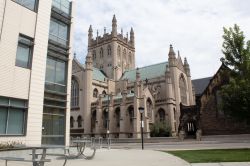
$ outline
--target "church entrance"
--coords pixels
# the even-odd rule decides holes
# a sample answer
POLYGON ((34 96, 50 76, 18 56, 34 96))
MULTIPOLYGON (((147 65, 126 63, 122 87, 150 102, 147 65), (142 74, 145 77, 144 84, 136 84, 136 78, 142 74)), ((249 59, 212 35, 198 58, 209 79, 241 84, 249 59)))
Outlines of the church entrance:
POLYGON ((185 138, 196 138, 196 133, 199 128, 199 124, 200 120, 199 115, 199 111, 197 107, 198 106, 185 106, 181 104, 180 103, 180 108, 181 116, 180 114, 179 135, 181 132, 182 136, 180 137, 185 138))
POLYGON ((190 121, 186 123, 186 130, 187 136, 192 137, 196 135, 197 128, 196 127, 196 122, 192 121, 190 121))

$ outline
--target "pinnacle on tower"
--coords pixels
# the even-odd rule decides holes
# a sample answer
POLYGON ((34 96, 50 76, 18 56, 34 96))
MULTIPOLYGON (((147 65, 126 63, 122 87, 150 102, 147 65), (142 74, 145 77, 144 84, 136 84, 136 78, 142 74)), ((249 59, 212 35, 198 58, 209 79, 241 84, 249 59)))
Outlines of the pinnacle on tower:
POLYGON ((190 76, 190 69, 189 65, 187 61, 187 58, 185 56, 184 61, 184 68, 186 72, 187 76, 190 76))
POLYGON ((93 31, 92 26, 92 25, 91 24, 88 31, 90 35, 93 31))
POLYGON ((136 80, 140 80, 140 74, 138 66, 136 69, 136 80))
POLYGON ((87 57, 86 55, 85 66, 87 70, 89 69, 92 69, 92 56, 91 52, 88 52, 87 57))
POLYGON ((134 38, 134 32, 132 27, 131 26, 130 35, 130 41, 133 46, 134 46, 135 41, 134 38))
POLYGON ((184 65, 189 65, 187 61, 187 58, 185 56, 184 61, 184 65))
POLYGON ((117 22, 115 14, 113 16, 112 22, 113 24, 117 24, 117 22))
POLYGON ((115 15, 113 15, 112 24, 112 36, 116 37, 117 35, 117 21, 115 15))
POLYGON ((175 54, 176 55, 173 48, 172 43, 170 46, 169 52, 168 56, 169 54, 169 58, 175 58, 175 54))
POLYGON ((178 51, 178 58, 181 58, 180 55, 179 49, 178 51))
POLYGON ((90 25, 88 32, 88 45, 90 46, 91 45, 91 41, 93 37, 93 32, 92 25, 90 25))
POLYGON ((132 27, 131 26, 130 35, 133 36, 134 34, 134 32, 132 27))

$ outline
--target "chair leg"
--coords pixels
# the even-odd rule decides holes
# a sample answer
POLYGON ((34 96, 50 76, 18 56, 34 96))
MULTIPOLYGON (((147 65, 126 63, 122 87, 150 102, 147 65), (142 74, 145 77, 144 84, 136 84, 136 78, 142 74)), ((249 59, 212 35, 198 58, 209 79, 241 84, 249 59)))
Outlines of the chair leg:
POLYGON ((7 164, 8 160, 5 160, 5 166, 7 166, 7 164))
POLYGON ((67 160, 67 156, 65 156, 65 160, 63 166, 66 166, 67 160))

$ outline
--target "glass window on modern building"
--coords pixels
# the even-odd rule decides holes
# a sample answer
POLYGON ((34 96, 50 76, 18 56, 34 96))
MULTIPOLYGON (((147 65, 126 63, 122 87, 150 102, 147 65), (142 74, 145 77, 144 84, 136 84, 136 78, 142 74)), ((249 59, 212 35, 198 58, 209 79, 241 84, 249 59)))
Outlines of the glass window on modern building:
POLYGON ((69 1, 67 0, 53 0, 53 4, 52 2, 53 7, 55 7, 67 14, 70 14, 71 10, 71 6, 69 1))
POLYGON ((25 68, 29 68, 31 67, 31 63, 33 50, 33 41, 32 39, 22 35, 19 35, 17 50, 16 55, 16 66, 22 67, 25 68))
POLYGON ((65 138, 64 133, 65 135, 65 113, 64 109, 61 109, 49 107, 45 107, 44 109, 43 116, 43 129, 42 131, 43 139, 42 143, 45 144, 49 144, 60 145, 64 144, 65 138))
POLYGON ((61 60, 50 57, 47 58, 46 72, 45 89, 48 90, 52 91, 65 93, 66 91, 66 62, 65 62, 61 60))
POLYGON ((49 39, 50 39, 65 46, 67 45, 68 41, 68 25, 55 19, 51 18, 50 25, 49 39))
POLYGON ((33 11, 37 11, 38 1, 39 0, 12 0, 15 2, 33 11))
POLYGON ((0 97, 0 135, 25 135, 25 131, 27 110, 27 101, 25 100, 15 99, 3 97, 0 97))

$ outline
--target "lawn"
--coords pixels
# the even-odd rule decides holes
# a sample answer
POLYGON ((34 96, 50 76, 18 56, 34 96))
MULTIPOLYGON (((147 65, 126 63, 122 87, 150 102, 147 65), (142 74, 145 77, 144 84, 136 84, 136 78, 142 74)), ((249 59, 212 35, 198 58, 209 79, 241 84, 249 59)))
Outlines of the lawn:
POLYGON ((169 153, 181 158, 189 162, 190 163, 202 163, 221 162, 243 162, 250 161, 250 149, 214 149, 210 150, 193 150, 173 151, 167 151, 167 153, 169 153))

